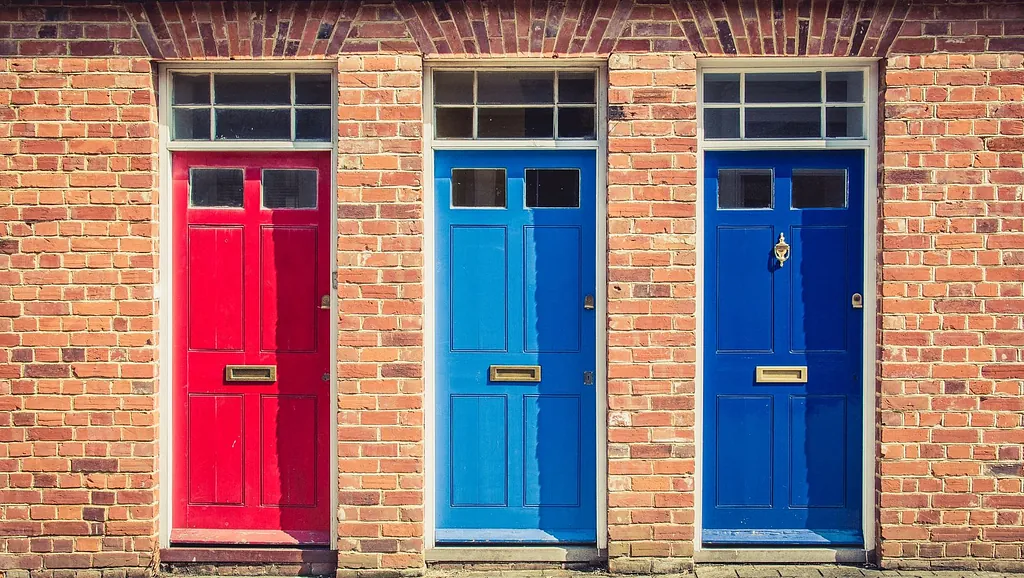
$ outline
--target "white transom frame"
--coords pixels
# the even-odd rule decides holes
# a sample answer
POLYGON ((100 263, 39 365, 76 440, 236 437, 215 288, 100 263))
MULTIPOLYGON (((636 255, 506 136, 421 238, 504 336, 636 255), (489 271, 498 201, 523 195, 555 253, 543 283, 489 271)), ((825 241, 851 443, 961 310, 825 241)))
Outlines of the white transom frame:
MULTIPOLYGON (((857 57, 744 57, 734 58, 708 57, 697 59, 697 173, 698 193, 696 197, 696 307, 695 444, 695 556, 699 562, 705 549, 701 544, 703 476, 703 358, 705 343, 702 329, 704 317, 704 277, 703 266, 705 251, 703 240, 705 204, 700 190, 704 181, 704 152, 716 150, 738 150, 746 151, 791 149, 800 150, 840 149, 865 151, 864 174, 864 302, 862 324, 863 353, 862 368, 862 530, 864 538, 863 551, 867 554, 874 550, 876 506, 874 500, 874 480, 877 451, 875 444, 875 383, 877 371, 875 365, 877 273, 876 269, 878 192, 877 166, 878 136, 878 59, 857 57), (706 139, 704 135, 703 74, 708 73, 737 72, 823 72, 863 71, 865 75, 864 92, 864 138, 770 139, 706 139)), ((781 548, 767 546, 750 550, 754 553, 765 551, 782 552, 781 548)), ((808 550, 795 549, 796 561, 808 550)), ((817 104, 824 110, 826 102, 817 104)), ((816 556, 807 560, 822 560, 816 556)))

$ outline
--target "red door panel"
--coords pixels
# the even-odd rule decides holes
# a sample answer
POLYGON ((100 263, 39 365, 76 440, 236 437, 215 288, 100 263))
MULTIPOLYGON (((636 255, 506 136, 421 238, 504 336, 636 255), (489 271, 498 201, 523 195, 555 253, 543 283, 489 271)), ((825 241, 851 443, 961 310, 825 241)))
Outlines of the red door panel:
POLYGON ((323 153, 203 153, 175 153, 172 163, 174 206, 174 439, 174 502, 172 540, 177 543, 328 544, 331 530, 329 460, 330 383, 329 308, 320 307, 322 297, 330 294, 330 154, 323 153), (226 378, 226 366, 274 367, 277 377, 272 381, 231 381, 226 378))

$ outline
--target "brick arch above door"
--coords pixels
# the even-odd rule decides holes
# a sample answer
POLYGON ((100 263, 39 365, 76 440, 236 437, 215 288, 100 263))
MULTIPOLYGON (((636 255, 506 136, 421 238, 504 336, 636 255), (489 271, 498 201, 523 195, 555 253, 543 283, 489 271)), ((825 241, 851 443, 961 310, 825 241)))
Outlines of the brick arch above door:
POLYGON ((936 0, 668 0, 653 3, 634 0, 580 0, 557 2, 499 0, 435 2, 387 1, 371 3, 348 0, 337 2, 302 1, 274 3, 222 2, 126 2, 94 1, 1 7, 0 44, 0 56, 144 56, 172 60, 227 58, 333 58, 342 53, 419 53, 429 55, 562 55, 599 56, 617 52, 691 52, 702 55, 884 56, 897 53, 1012 51, 1024 48, 1024 8, 1010 0, 957 4, 936 0))

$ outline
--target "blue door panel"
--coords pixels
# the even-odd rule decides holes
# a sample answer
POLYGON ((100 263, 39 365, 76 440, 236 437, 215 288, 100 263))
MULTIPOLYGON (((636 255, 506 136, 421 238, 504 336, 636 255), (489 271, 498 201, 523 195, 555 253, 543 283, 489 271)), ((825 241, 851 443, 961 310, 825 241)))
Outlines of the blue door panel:
POLYGON ((595 249, 596 157, 594 151, 440 151, 435 153, 437 321, 437 455, 436 538, 439 543, 592 543, 596 542, 596 397, 593 383, 584 384, 584 372, 594 372, 596 363, 594 310, 584 309, 584 297, 595 294, 595 249), (527 208, 525 195, 526 169, 577 169, 581 178, 579 207, 527 208), (452 207, 452 169, 505 169, 506 207, 452 207), (489 367, 496 365, 541 366, 540 382, 490 382, 489 367))
MULTIPOLYGON (((861 513, 862 357, 862 310, 852 308, 851 295, 863 292, 863 153, 859 151, 763 151, 755 152, 707 152, 705 158, 705 266, 704 437, 703 543, 709 545, 863 545, 861 513), (749 203, 757 208, 719 208, 719 170, 760 168, 760 175, 770 170, 773 197, 767 208, 762 199, 749 203), (830 206, 824 199, 812 208, 793 208, 794 169, 832 173, 845 170, 847 195, 845 207, 830 206), (807 383, 757 382, 757 367, 807 367, 807 383), (782 233, 790 247, 790 258, 780 266, 772 251, 782 233)), ((820 191, 803 189, 801 198, 815 199, 820 191)), ((725 206, 743 206, 733 191, 725 206)))

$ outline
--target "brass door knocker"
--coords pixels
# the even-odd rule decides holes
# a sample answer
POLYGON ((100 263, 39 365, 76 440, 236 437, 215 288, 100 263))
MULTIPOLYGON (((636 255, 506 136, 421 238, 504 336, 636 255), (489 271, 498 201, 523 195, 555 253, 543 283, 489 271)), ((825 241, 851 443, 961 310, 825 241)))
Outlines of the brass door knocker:
POLYGON ((774 254, 779 264, 780 268, 784 266, 785 261, 789 259, 790 255, 790 245, 786 243, 784 233, 780 233, 779 240, 774 247, 774 254))

